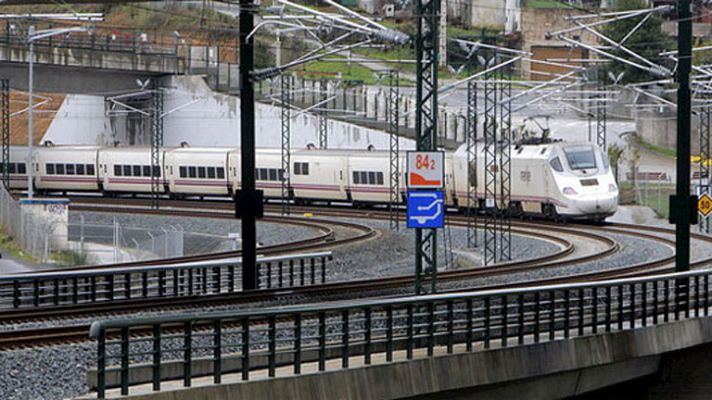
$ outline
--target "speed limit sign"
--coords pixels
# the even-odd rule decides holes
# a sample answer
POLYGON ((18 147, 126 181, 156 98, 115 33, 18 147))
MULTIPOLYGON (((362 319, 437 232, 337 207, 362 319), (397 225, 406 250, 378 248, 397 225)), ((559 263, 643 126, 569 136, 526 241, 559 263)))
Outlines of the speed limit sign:
POLYGON ((444 153, 439 151, 431 151, 427 152, 421 151, 409 151, 407 154, 407 171, 406 184, 409 189, 438 189, 444 187, 444 153))

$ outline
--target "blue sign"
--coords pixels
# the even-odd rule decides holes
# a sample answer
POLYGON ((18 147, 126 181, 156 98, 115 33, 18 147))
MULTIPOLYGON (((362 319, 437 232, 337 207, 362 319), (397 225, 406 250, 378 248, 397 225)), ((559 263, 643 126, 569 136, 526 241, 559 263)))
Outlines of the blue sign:
POLYGON ((444 195, 444 191, 409 191, 407 194, 407 224, 408 228, 442 228, 444 225, 445 210, 444 195))

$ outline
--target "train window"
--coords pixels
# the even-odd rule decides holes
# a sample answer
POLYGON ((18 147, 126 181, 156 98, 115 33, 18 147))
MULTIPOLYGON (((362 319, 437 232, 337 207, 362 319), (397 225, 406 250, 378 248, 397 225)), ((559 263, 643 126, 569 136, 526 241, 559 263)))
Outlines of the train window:
POLYGON ((608 154, 606 154, 602 152, 601 155, 603 163, 604 171, 607 173, 610 167, 610 161, 607 155, 608 154))
POLYGON ((210 179, 215 179, 215 167, 207 167, 207 177, 210 179))
POLYGON ((360 178, 361 182, 361 184, 368 184, 368 172, 360 172, 361 176, 360 178))
POLYGON ((550 160, 550 164, 552 168, 553 169, 558 172, 564 172, 563 167, 559 158, 560 157, 556 157, 550 160))
MULTIPOLYGON (((64 170, 64 164, 55 164, 55 168, 56 174, 60 175, 64 175, 65 171, 64 170)), ((12 163, 11 166, 12 168, 12 163)))
POLYGON ((278 181, 279 179, 277 175, 278 175, 278 173, 277 169, 269 169, 269 180, 274 181, 278 181))
POLYGON ((309 175, 309 164, 305 162, 295 162, 294 165, 294 174, 297 175, 309 175))
POLYGON ((179 169, 179 176, 182 178, 186 178, 187 176, 187 168, 184 166, 180 166, 179 169))
POLYGON ((154 166, 153 169, 153 176, 157 177, 161 177, 161 170, 159 166, 154 166))
POLYGON ((122 176, 122 169, 121 165, 114 165, 114 175, 117 176, 122 176))
POLYGON ((376 173, 374 172, 368 172, 368 183, 372 185, 375 184, 376 184, 376 173))
POLYGON ((53 175, 55 172, 54 164, 46 164, 46 174, 49 175, 53 175))
POLYGON ((377 184, 379 185, 383 185, 384 183, 384 176, 382 172, 378 172, 377 175, 377 184))
POLYGON ((84 164, 76 164, 75 170, 76 168, 76 174, 79 175, 85 175, 85 168, 84 164))
POLYGON ((198 177, 204 179, 206 178, 206 168, 204 167, 197 167, 198 177))
POLYGON ((147 165, 143 165, 145 166, 142 166, 142 175, 146 177, 147 177, 151 176, 151 166, 147 165))
POLYGON ((570 167, 573 170, 578 170, 596 168, 595 154, 593 148, 590 146, 586 145, 584 146, 579 146, 567 147, 563 149, 570 167))
POLYGON ((217 167, 217 171, 216 169, 217 174, 217 178, 220 179, 225 179, 225 171, 224 167, 217 167))
POLYGON ((138 177, 142 176, 141 166, 139 165, 134 165, 132 166, 133 176, 138 176, 138 177))
POLYGON ((65 166, 65 170, 67 175, 75 175, 75 165, 73 164, 66 164, 65 166))
POLYGON ((190 178, 196 178, 197 176, 197 172, 196 167, 192 166, 189 166, 188 169, 188 174, 190 178))
POLYGON ((281 181, 285 181, 286 179, 285 174, 283 169, 278 169, 278 180, 281 181))
POLYGON ((354 171, 353 174, 353 183, 356 184, 360 184, 360 173, 356 171, 354 171))
POLYGON ((25 174, 26 172, 26 164, 24 163, 18 163, 18 173, 21 174, 25 174))
POLYGON ((87 164, 86 167, 86 171, 87 175, 95 175, 95 166, 92 164, 87 164))
POLYGON ((132 176, 131 171, 131 166, 129 165, 123 165, 123 175, 126 176, 132 176))
POLYGON ((13 174, 16 173, 16 163, 9 163, 8 172, 13 174))

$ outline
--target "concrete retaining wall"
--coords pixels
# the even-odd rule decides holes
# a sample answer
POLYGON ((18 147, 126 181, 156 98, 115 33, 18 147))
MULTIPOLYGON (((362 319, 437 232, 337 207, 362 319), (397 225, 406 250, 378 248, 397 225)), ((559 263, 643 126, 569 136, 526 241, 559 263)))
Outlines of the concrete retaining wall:
POLYGON ((660 368, 661 355, 712 342, 712 318, 700 318, 633 330, 523 346, 468 353, 438 356, 410 361, 270 379, 188 388, 170 391, 127 396, 131 399, 174 400, 203 398, 218 399, 285 398, 298 399, 386 399, 422 397, 435 398, 508 398, 549 399, 573 396, 624 381, 652 374, 660 368))

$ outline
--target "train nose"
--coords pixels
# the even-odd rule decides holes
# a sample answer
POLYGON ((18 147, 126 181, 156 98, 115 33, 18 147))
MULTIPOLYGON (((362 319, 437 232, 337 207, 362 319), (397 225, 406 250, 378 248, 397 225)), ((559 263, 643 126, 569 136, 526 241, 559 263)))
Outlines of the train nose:
POLYGON ((618 203, 618 195, 612 195, 607 197, 603 196, 598 196, 594 198, 583 198, 576 201, 579 211, 585 214, 608 214, 616 211, 618 203))

